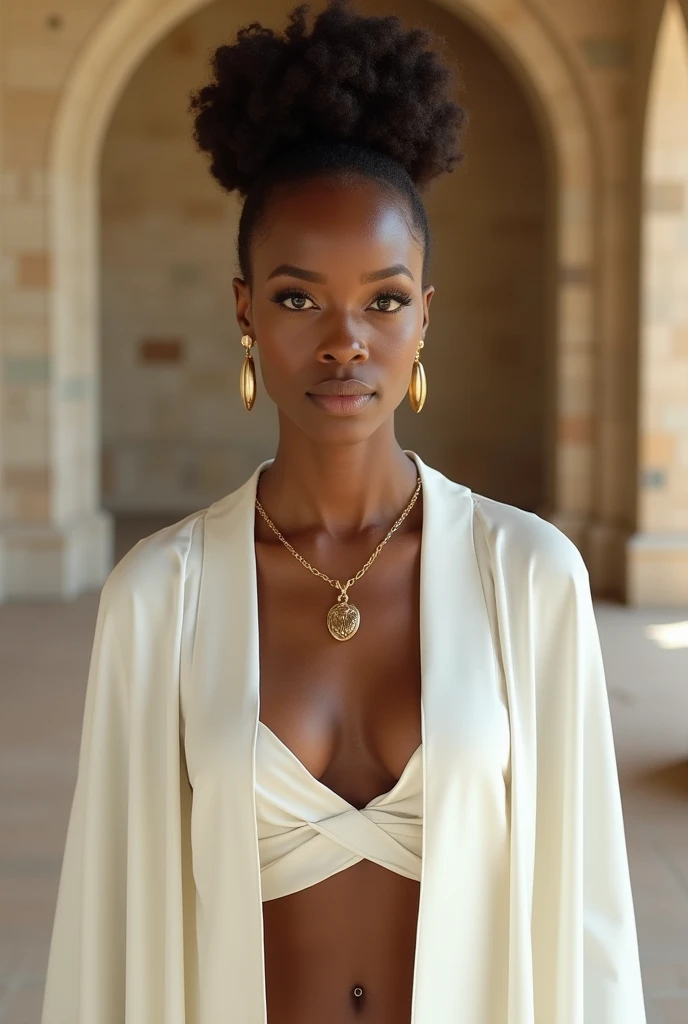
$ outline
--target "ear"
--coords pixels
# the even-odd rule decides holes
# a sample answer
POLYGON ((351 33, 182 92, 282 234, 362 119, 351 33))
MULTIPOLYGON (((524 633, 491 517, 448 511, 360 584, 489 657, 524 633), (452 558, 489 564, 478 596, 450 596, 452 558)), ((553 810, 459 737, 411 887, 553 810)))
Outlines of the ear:
POLYGON ((243 335, 252 333, 252 321, 251 298, 249 286, 242 278, 235 277, 232 282, 236 303, 236 307, 237 321, 243 335))
POLYGON ((424 335, 427 329, 429 321, 429 307, 435 291, 434 286, 430 285, 426 287, 423 293, 423 322, 422 329, 424 335))

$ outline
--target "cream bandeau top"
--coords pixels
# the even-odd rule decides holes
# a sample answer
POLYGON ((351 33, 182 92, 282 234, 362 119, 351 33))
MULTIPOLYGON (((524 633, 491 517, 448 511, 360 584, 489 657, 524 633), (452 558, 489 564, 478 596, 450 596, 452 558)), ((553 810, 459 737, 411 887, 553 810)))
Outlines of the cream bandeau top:
POLYGON ((256 749, 256 811, 263 902, 305 889, 367 858, 397 873, 416 880, 420 879, 423 797, 422 745, 415 750, 394 787, 359 810, 314 777, 290 749, 263 723, 259 721, 256 749))

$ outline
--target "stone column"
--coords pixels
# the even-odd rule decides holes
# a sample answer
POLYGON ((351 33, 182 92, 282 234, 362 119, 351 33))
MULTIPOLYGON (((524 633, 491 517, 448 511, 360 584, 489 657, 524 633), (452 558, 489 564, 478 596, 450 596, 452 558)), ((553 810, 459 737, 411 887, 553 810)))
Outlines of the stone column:
POLYGON ((87 6, 74 0, 64 0, 56 14, 43 15, 33 3, 3 4, 3 35, 0 54, 0 100, 2 115, 0 178, 2 277, 2 388, 0 396, 0 465, 3 473, 0 491, 0 600, 70 596, 101 585, 112 563, 112 528, 109 516, 98 508, 97 385, 96 354, 73 350, 59 358, 51 346, 50 317, 54 297, 55 263, 49 209, 54 184, 46 168, 52 125, 71 66, 79 47, 107 5, 107 0, 93 0, 87 6))
POLYGON ((660 29, 648 105, 645 140, 640 363, 639 368, 639 466, 637 508, 637 531, 628 543, 628 600, 635 605, 688 606, 688 117, 688 34, 679 5, 673 2, 667 6, 660 29))

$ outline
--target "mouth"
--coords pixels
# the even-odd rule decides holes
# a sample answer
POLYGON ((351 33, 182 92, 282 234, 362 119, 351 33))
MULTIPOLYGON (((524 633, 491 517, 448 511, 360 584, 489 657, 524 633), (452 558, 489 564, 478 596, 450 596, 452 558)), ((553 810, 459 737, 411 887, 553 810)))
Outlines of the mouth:
POLYGON ((332 378, 320 382, 311 388, 307 395, 311 402, 320 408, 334 415, 349 415, 357 413, 370 403, 375 394, 374 388, 364 381, 352 377, 344 379, 332 378))
POLYGON ((344 395, 338 394, 321 394, 307 393, 307 397, 314 404, 325 411, 335 415, 350 415, 359 412, 372 401, 375 396, 374 392, 372 393, 344 395))

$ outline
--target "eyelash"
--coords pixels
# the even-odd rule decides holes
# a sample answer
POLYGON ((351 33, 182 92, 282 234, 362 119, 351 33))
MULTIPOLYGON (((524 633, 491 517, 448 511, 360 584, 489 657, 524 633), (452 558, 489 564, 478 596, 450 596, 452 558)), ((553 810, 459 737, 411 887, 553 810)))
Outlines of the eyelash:
MULTIPOLYGON (((382 298, 389 298, 399 301, 400 305, 397 309, 391 310, 376 310, 374 311, 389 314, 397 313, 412 302, 412 297, 405 292, 396 290, 381 291, 373 298, 372 302, 375 302, 382 298)), ((287 288, 277 293, 271 300, 277 304, 281 304, 287 297, 298 296, 314 301, 308 293, 300 289, 292 288, 287 288)), ((290 312, 306 312, 307 310, 290 308, 285 306, 284 308, 290 312)))

